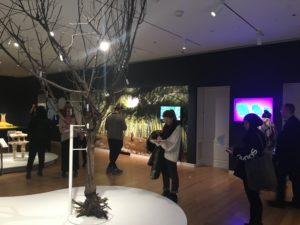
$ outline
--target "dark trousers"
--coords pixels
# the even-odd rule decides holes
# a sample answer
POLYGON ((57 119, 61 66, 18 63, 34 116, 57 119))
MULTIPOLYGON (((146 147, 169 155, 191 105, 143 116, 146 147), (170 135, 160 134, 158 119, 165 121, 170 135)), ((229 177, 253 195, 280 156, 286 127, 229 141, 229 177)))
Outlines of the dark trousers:
POLYGON ((109 148, 110 150, 109 155, 109 159, 110 161, 108 167, 111 168, 117 168, 116 163, 116 162, 118 158, 120 153, 123 146, 123 140, 112 139, 108 139, 109 148))
POLYGON ((45 152, 46 146, 44 143, 32 142, 29 147, 29 155, 27 165, 27 169, 26 167, 27 173, 30 173, 32 170, 33 165, 36 154, 38 154, 39 163, 38 168, 38 169, 41 173, 44 167, 45 157, 45 152))
POLYGON ((245 192, 247 196, 250 206, 250 224, 262 224, 262 219, 263 207, 262 202, 260 198, 260 192, 258 191, 254 191, 249 189, 245 180, 244 182, 244 186, 245 192))
POLYGON ((292 201, 296 204, 300 206, 300 172, 296 172, 294 171, 288 172, 288 170, 282 170, 278 169, 277 172, 278 183, 277 194, 277 201, 282 202, 284 202, 286 193, 286 189, 287 177, 289 177, 292 183, 293 199, 292 201))
POLYGON ((175 162, 173 162, 164 158, 163 159, 162 166, 161 170, 163 179, 163 190, 166 191, 170 191, 170 179, 171 181, 171 193, 176 193, 178 192, 179 184, 179 180, 177 168, 177 163, 175 162))
MULTIPOLYGON (((69 168, 69 140, 67 140, 62 142, 61 143, 61 171, 64 173, 68 172, 69 168)), ((79 156, 78 151, 73 151, 73 171, 77 171, 79 168, 79 156)), ((74 143, 76 142, 75 140, 74 143)))

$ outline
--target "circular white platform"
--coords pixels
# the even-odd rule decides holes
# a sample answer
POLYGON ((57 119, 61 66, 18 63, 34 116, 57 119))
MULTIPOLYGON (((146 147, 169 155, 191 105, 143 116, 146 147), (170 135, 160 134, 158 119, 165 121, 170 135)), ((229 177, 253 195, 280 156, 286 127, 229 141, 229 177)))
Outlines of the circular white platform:
MULTIPOLYGON (((3 169, 4 173, 14 172, 18 172, 25 171, 28 159, 28 152, 25 153, 25 157, 23 158, 21 158, 21 154, 19 151, 17 154, 17 158, 15 159, 13 159, 13 154, 11 153, 4 153, 3 156, 3 169)), ((45 154, 45 166, 47 166, 54 162, 54 161, 58 159, 58 157, 56 154, 47 152, 45 154)), ((34 162, 34 166, 38 165, 38 155, 36 155, 34 162)))
MULTIPOLYGON (((115 186, 97 186, 97 192, 100 196, 107 197, 110 208, 109 215, 109 220, 98 220, 82 217, 77 222, 77 224, 86 225, 98 224, 115 225, 187 225, 187 220, 184 212, 178 205, 167 199, 155 193, 139 189, 115 186)), ((0 197, 0 217, 1 225, 61 225, 66 224, 71 225, 72 223, 68 222, 67 212, 68 210, 68 189, 54 191, 40 194, 12 197, 0 197)), ((73 188, 73 193, 76 200, 84 200, 84 187, 73 188)))

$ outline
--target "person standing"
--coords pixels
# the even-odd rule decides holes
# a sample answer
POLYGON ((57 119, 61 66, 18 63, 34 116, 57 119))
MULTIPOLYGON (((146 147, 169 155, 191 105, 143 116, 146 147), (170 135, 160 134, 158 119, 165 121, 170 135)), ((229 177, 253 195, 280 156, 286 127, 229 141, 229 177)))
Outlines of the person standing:
MULTIPOLYGON (((69 169, 69 150, 70 130, 70 125, 72 124, 76 124, 75 116, 74 116, 72 107, 68 104, 64 109, 62 113, 64 117, 59 119, 59 129, 61 136, 61 173, 62 177, 67 177, 67 172, 69 169)), ((73 151, 73 176, 76 177, 78 176, 79 162, 79 155, 78 151, 73 151)), ((74 142, 74 146, 75 146, 77 142, 75 139, 74 142)), ((74 136, 76 136, 76 132, 74 132, 74 136)))
POLYGON ((38 173, 36 173, 40 176, 43 176, 43 172, 45 157, 45 152, 47 145, 50 141, 51 127, 51 122, 48 120, 45 108, 39 105, 36 109, 35 114, 33 115, 29 124, 28 130, 29 136, 29 154, 26 171, 27 171, 26 176, 27 179, 31 179, 31 173, 33 165, 34 160, 37 153, 38 153, 39 163, 38 169, 38 173))
POLYGON ((268 110, 265 110, 262 116, 263 124, 260 128, 260 129, 265 135, 267 142, 267 149, 271 151, 275 151, 274 150, 276 146, 276 136, 277 134, 275 126, 273 122, 271 121, 272 115, 268 110))
POLYGON ((295 113, 295 106, 292 104, 285 104, 282 110, 282 117, 285 123, 282 130, 278 136, 276 149, 274 159, 276 167, 278 179, 278 186, 277 190, 276 201, 269 201, 269 205, 273 207, 282 208, 286 206, 285 200, 286 184, 286 178, 289 177, 292 183, 293 198, 292 201, 287 204, 289 206, 300 209, 300 144, 300 121, 296 118, 295 113))
POLYGON ((161 170, 163 181, 163 191, 162 195, 170 199, 175 202, 178 200, 177 195, 179 187, 179 178, 177 168, 177 162, 179 157, 181 145, 181 127, 177 120, 175 112, 172 110, 166 110, 163 114, 163 120, 165 124, 161 133, 157 138, 157 142, 164 150, 164 157, 162 163, 161 170), (170 180, 171 182, 171 189, 170 186, 170 180))
POLYGON ((122 114, 123 108, 121 105, 117 105, 114 110, 114 111, 106 120, 105 125, 105 129, 107 132, 108 143, 110 152, 109 153, 109 164, 106 170, 107 175, 108 174, 117 175, 122 173, 123 171, 117 167, 116 162, 123 146, 124 131, 127 129, 127 126, 124 118, 122 114))
POLYGON ((246 194, 250 205, 250 218, 249 223, 245 223, 245 225, 262 225, 263 205, 260 196, 260 190, 251 190, 248 185, 246 174, 245 161, 250 160, 254 158, 262 156, 264 150, 266 146, 266 142, 264 134, 257 128, 262 125, 263 121, 255 114, 252 113, 245 116, 244 121, 244 126, 246 133, 241 146, 232 148, 225 149, 228 153, 233 155, 238 158, 238 163, 234 175, 235 175, 243 180, 244 188, 246 194))

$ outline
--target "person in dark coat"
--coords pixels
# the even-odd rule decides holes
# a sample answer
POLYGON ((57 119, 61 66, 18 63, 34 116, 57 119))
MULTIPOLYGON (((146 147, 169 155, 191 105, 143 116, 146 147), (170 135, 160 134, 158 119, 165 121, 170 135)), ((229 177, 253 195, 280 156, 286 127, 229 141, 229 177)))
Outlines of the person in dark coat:
POLYGON ((238 163, 234 174, 243 180, 245 192, 247 196, 250 206, 250 218, 249 223, 245 223, 245 225, 262 225, 262 221, 263 207, 262 202, 260 198, 260 191, 256 190, 252 190, 248 187, 245 166, 245 161, 253 159, 253 158, 262 156, 264 150, 266 146, 266 142, 264 134, 257 128, 263 124, 263 121, 255 114, 247 114, 244 119, 244 126, 246 133, 241 146, 227 149, 226 151, 231 154, 238 158, 238 163))
POLYGON ((275 207, 282 208, 286 206, 285 200, 286 182, 286 178, 289 177, 292 183, 293 198, 291 202, 286 205, 293 207, 300 209, 300 122, 295 116, 295 106, 292 104, 285 104, 282 110, 282 117, 285 122, 285 124, 282 130, 278 136, 276 149, 274 159, 276 167, 278 179, 278 184, 276 200, 275 202, 270 201, 268 205, 275 207))
POLYGON ((105 125, 105 129, 107 132, 107 136, 109 148, 109 163, 107 168, 106 171, 107 174, 116 175, 123 173, 123 170, 119 169, 117 166, 116 162, 123 146, 124 132, 126 131, 127 127, 125 120, 122 114, 122 112, 124 109, 122 105, 117 105, 114 111, 111 115, 110 114, 106 120, 105 125))
POLYGON ((38 171, 38 175, 41 176, 43 175, 43 171, 45 158, 45 152, 47 145, 50 141, 51 123, 48 119, 47 116, 45 108, 42 106, 38 106, 40 107, 37 107, 35 115, 33 116, 31 120, 28 128, 29 138, 30 143, 29 144, 29 156, 27 164, 27 171, 26 178, 29 179, 31 178, 31 173, 33 165, 34 160, 37 153, 38 153, 39 162, 38 171))

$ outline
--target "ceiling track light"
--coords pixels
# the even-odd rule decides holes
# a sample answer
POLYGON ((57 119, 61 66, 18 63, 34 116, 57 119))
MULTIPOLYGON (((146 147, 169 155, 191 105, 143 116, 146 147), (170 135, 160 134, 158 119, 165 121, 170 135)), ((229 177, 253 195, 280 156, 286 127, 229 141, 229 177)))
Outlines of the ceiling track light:
POLYGON ((256 42, 257 40, 256 44, 259 46, 262 45, 262 39, 263 33, 259 30, 257 30, 256 35, 256 42))
MULTIPOLYGON (((262 45, 262 38, 264 35, 264 33, 247 20, 235 10, 229 5, 224 1, 226 0, 221 0, 221 5, 225 7, 234 14, 238 17, 244 22, 251 28, 256 32, 256 44, 258 45, 262 45)), ((214 18, 217 14, 217 13, 213 11, 211 13, 212 16, 215 15, 214 18)))
POLYGON ((186 44, 186 40, 184 38, 182 41, 182 50, 183 52, 187 49, 186 44))
POLYGON ((63 58, 62 54, 59 54, 60 61, 63 62, 63 58))
POLYGON ((223 8, 224 0, 220 0, 218 4, 215 8, 216 9, 211 10, 210 14, 212 17, 216 17, 218 14, 219 16, 219 14, 223 8))
POLYGON ((14 47, 18 48, 19 46, 20 45, 16 42, 13 43, 14 47))

